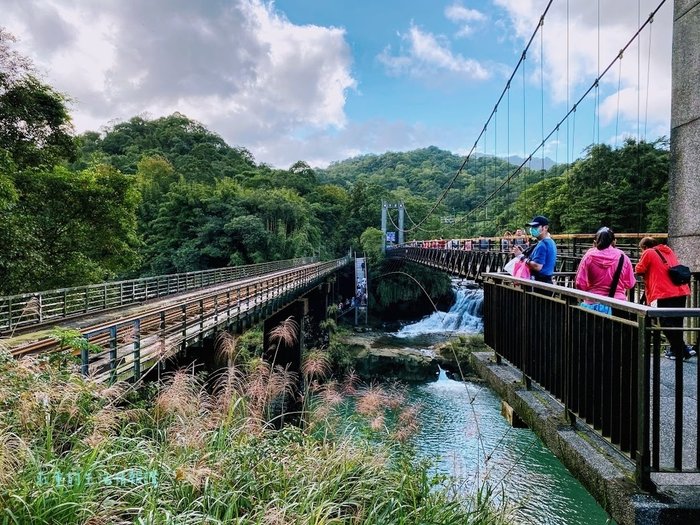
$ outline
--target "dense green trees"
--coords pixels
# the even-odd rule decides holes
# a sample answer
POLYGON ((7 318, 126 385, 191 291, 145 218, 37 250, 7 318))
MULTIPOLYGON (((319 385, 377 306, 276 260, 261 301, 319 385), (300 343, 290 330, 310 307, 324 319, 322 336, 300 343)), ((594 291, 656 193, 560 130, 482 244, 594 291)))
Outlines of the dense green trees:
POLYGON ((38 79, 30 62, 11 48, 15 38, 0 27, 0 148, 19 168, 49 166, 64 159, 72 159, 75 154, 75 146, 71 132, 72 128, 66 105, 65 97, 38 79))
POLYGON ((594 232, 602 225, 606 225, 620 232, 663 232, 667 230, 667 217, 669 154, 667 141, 663 139, 650 143, 628 139, 620 149, 614 149, 604 144, 589 147, 585 156, 559 175, 552 168, 553 175, 525 189, 515 202, 515 208, 521 223, 535 214, 545 214, 551 219, 553 232, 575 233, 594 232))
POLYGON ((199 270, 234 264, 246 264, 311 254, 320 239, 319 231, 311 213, 311 205, 292 190, 285 188, 271 190, 243 188, 233 179, 224 179, 211 185, 184 181, 172 185, 162 201, 156 218, 152 220, 144 235, 147 270, 151 273, 164 273, 199 270))
POLYGON ((30 62, 12 50, 13 37, 0 28, 0 293, 5 294, 23 291, 70 286, 113 278, 134 266, 138 260, 135 211, 139 197, 132 181, 108 165, 95 165, 79 171, 71 171, 64 165, 75 158, 76 149, 65 97, 35 78, 30 62))
MULTIPOLYGON (((399 153, 365 155, 332 164, 326 169, 314 169, 301 159, 285 170, 257 164, 246 148, 233 147, 199 123, 179 113, 151 120, 139 116, 100 131, 73 137, 66 97, 36 79, 29 61, 12 50, 13 37, 0 29, 0 294, 82 284, 115 277, 197 270, 321 253, 324 258, 345 254, 349 248, 377 252, 382 200, 406 203, 405 240, 497 235, 520 226, 537 213, 549 216, 554 232, 590 232, 605 224, 618 231, 663 231, 667 228, 668 144, 664 139, 652 143, 628 141, 617 150, 603 144, 590 147, 583 158, 568 166, 559 164, 546 171, 526 168, 513 177, 515 166, 503 160, 481 155, 470 159, 460 172, 464 158, 434 147, 399 153)), ((388 228, 397 231, 398 210, 390 210, 388 228)))
POLYGON ((135 210, 139 198, 134 183, 109 166, 100 166, 74 173, 64 167, 56 166, 49 171, 19 170, 13 174, 12 180, 17 199, 0 213, 0 272, 3 276, 2 287, 5 293, 72 286, 114 278, 135 265, 138 261, 135 210))

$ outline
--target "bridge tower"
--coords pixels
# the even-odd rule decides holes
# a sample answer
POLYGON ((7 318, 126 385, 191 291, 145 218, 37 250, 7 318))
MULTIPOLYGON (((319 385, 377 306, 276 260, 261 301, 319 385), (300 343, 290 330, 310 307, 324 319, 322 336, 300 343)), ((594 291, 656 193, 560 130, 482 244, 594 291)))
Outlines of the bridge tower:
POLYGON ((395 203, 389 203, 382 199, 382 208, 381 227, 383 240, 382 245, 382 253, 386 252, 387 217, 388 209, 399 209, 398 236, 398 244, 404 244, 404 211, 405 207, 403 202, 395 203))
POLYGON ((700 40, 697 36, 700 32, 700 0, 674 0, 674 11, 672 65, 671 160, 669 188, 669 242, 683 263, 688 264, 694 272, 700 271, 700 215, 697 211, 697 206, 700 201, 700 92, 700 40))

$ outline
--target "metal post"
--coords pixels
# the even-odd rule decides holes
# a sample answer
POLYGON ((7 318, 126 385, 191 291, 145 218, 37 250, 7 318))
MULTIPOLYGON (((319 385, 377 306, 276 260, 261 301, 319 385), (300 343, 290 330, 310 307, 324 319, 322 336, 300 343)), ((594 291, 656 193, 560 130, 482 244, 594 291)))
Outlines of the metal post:
POLYGON ((204 303, 203 299, 200 299, 199 304, 199 308, 200 310, 199 315, 200 319, 199 320, 200 340, 201 340, 203 336, 204 326, 204 303))
POLYGON ((140 338, 140 319, 135 319, 133 327, 134 336, 133 361, 133 368, 134 380, 137 381, 141 378, 140 356, 140 349, 141 345, 140 338))
POLYGON ((398 224, 399 228, 398 237, 398 241, 399 245, 403 245, 405 241, 404 236, 404 210, 405 206, 403 202, 400 202, 398 206, 399 206, 399 222, 398 224))
POLYGON ((181 306, 182 316, 182 323, 181 332, 183 340, 183 346, 186 342, 187 336, 187 306, 188 305, 184 304, 181 306))
POLYGON ((650 477, 650 440, 649 435, 650 415, 649 396, 650 390, 648 368, 651 359, 647 329, 647 318, 642 315, 638 315, 638 352, 637 361, 638 371, 637 390, 638 394, 637 405, 637 440, 636 463, 636 482, 642 488, 648 490, 653 488, 650 477))
POLYGON ((110 379, 110 383, 116 382, 117 378, 117 327, 118 326, 114 325, 110 328, 109 357, 110 379))
MULTIPOLYGON (((86 344, 81 350, 81 372, 83 376, 87 377, 89 374, 89 352, 86 344)), ((84 339, 89 342, 88 336, 84 336, 84 339)))
POLYGON ((386 250, 386 241, 387 219, 387 205, 386 201, 382 200, 381 225, 382 237, 381 250, 384 254, 386 250))

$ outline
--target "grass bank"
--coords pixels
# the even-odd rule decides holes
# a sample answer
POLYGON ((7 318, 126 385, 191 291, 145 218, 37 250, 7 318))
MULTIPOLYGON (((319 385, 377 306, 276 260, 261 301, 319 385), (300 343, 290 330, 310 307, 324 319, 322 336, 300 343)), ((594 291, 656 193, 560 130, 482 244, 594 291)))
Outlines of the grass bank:
POLYGON ((413 428, 416 408, 402 405, 400 389, 357 385, 351 375, 344 383, 323 380, 329 366, 325 354, 311 352, 301 372, 313 395, 300 400, 303 425, 273 429, 283 397, 293 392, 296 379, 283 369, 271 370, 269 365, 255 357, 239 368, 234 361, 205 382, 188 371, 177 371, 159 384, 151 384, 138 390, 126 384, 102 385, 81 377, 64 367, 30 358, 15 361, 6 353, 0 354, 0 515, 2 524, 219 524, 480 524, 505 522, 503 516, 482 493, 470 501, 452 497, 444 478, 429 475, 427 465, 415 464, 408 442, 413 428), (366 423, 364 433, 348 435, 335 411, 350 400, 366 423))

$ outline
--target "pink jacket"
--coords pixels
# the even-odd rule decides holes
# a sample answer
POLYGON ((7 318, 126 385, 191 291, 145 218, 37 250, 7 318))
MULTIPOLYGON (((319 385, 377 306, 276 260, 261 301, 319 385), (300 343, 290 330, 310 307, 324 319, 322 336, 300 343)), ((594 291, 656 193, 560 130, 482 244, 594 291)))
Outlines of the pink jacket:
POLYGON ((580 262, 576 277, 576 288, 607 297, 609 293, 611 284, 618 265, 620 256, 624 257, 623 265, 614 298, 623 300, 627 299, 625 291, 634 286, 636 282, 632 265, 630 259, 620 250, 611 246, 600 251, 596 247, 589 249, 580 262))

